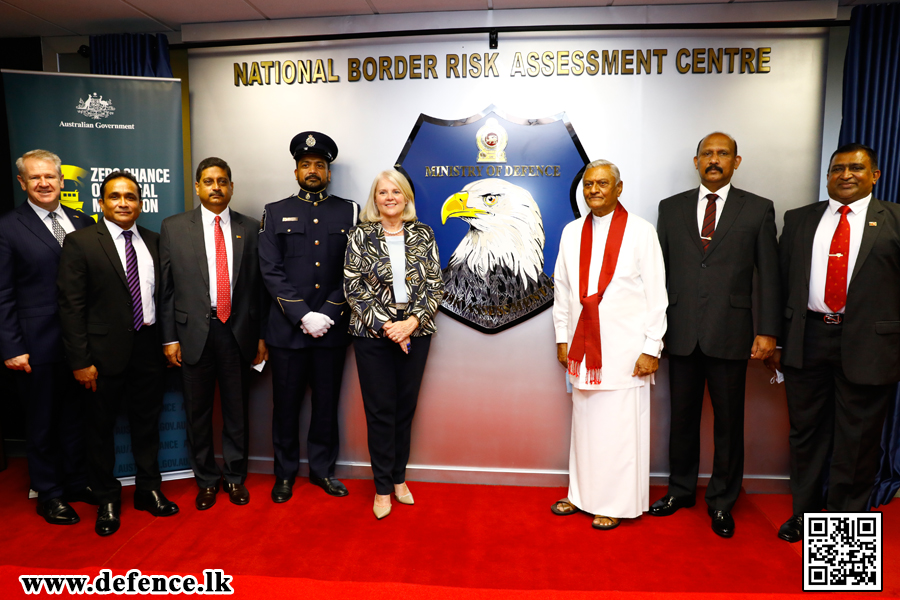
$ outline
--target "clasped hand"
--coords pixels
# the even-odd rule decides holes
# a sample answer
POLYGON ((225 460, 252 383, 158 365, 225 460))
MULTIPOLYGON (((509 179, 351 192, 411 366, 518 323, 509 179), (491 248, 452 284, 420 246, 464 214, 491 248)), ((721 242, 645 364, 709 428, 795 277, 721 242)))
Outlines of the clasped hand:
POLYGON ((326 315, 322 313, 314 312, 310 311, 301 318, 301 330, 314 338, 322 337, 333 324, 334 326, 334 321, 326 315))
POLYGON ((410 336, 419 326, 419 319, 413 315, 404 320, 397 322, 388 321, 383 325, 382 329, 387 337, 392 341, 399 344, 402 350, 408 354, 410 349, 411 341, 410 336))

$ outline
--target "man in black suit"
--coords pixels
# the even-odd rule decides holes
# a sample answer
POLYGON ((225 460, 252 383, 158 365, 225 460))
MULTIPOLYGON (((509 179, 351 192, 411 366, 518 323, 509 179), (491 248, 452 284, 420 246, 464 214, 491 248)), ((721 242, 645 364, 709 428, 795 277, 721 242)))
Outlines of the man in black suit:
POLYGON ((248 446, 248 408, 251 365, 257 365, 269 357, 262 335, 266 304, 259 270, 258 247, 259 223, 229 208, 233 190, 231 169, 223 159, 211 157, 201 161, 197 169, 195 187, 201 206, 193 210, 164 219, 160 233, 160 252, 162 279, 160 317, 165 354, 171 365, 181 367, 192 467, 200 490, 195 501, 197 510, 205 510, 214 505, 222 476, 231 502, 240 505, 249 503, 249 492, 244 485, 247 474, 248 446), (215 388, 218 380, 223 422, 222 449, 224 466, 221 474, 214 455, 212 421, 215 388))
POLYGON ((114 428, 120 410, 123 406, 129 419, 132 450, 137 470, 134 507, 159 517, 175 515, 179 508, 160 491, 161 477, 158 464, 159 430, 165 363, 155 316, 160 277, 159 235, 135 224, 142 207, 140 187, 131 173, 114 171, 105 178, 100 187, 103 217, 96 226, 67 236, 62 252, 58 279, 60 314, 66 355, 76 380, 91 391, 86 400, 86 439, 89 482, 100 502, 95 529, 99 536, 111 535, 119 529, 121 485, 113 473, 115 461, 114 428))
POLYGON ((794 543, 803 537, 803 514, 823 510, 865 512, 879 466, 880 444, 885 416, 900 377, 900 206, 873 198, 873 188, 880 176, 875 150, 860 144, 848 144, 834 151, 827 176, 828 202, 819 202, 786 212, 779 251, 782 279, 787 298, 780 340, 782 347, 767 364, 772 368, 783 367, 790 420, 791 482, 794 515, 780 527, 778 537, 794 543))
POLYGON ((701 186, 663 200, 659 206, 658 233, 665 260, 669 301, 666 345, 669 355, 671 418, 669 453, 670 476, 667 494, 649 508, 651 516, 669 516, 680 508, 694 506, 699 465, 701 415, 705 383, 708 387, 714 414, 714 459, 706 499, 714 533, 727 538, 734 534, 735 524, 730 512, 741 490, 744 452, 744 397, 748 358, 766 359, 773 353, 779 325, 780 298, 776 231, 773 202, 731 186, 731 180, 741 161, 734 138, 719 132, 707 135, 700 141, 694 163, 701 180, 701 186), (759 311, 755 335, 751 299, 754 266, 759 274, 759 311))
POLYGON ((89 490, 83 465, 82 412, 82 394, 65 364, 56 296, 56 281, 63 240, 68 233, 93 225, 93 221, 86 215, 61 205, 59 200, 64 184, 59 156, 44 150, 31 150, 17 160, 18 180, 28 200, 0 218, 0 354, 6 367, 15 371, 20 400, 27 403, 26 451, 32 487, 38 492, 37 512, 52 524, 75 524, 80 519, 68 502, 79 501, 96 502, 89 490))

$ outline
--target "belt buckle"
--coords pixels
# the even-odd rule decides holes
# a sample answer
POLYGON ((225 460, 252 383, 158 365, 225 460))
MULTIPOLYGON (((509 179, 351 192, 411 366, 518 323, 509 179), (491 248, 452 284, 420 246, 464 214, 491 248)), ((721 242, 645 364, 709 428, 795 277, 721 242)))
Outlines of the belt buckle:
POLYGON ((826 313, 824 316, 824 323, 831 325, 837 325, 842 323, 843 317, 842 313, 826 313))

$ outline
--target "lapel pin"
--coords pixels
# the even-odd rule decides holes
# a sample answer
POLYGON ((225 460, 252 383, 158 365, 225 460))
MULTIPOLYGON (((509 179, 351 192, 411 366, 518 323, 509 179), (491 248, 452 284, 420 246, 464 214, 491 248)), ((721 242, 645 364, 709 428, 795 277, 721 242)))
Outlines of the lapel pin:
POLYGON ((872 227, 876 227, 878 222, 872 221, 868 223, 868 226, 872 227))
POLYGON ((240 235, 236 235, 237 240, 238 239, 241 239, 241 236, 240 235))

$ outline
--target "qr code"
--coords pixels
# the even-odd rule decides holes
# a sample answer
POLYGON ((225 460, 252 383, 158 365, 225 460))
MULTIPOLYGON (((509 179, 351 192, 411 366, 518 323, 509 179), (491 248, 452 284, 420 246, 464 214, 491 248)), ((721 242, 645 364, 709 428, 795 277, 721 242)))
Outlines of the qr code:
POLYGON ((882 512, 866 512, 862 513, 804 513, 803 571, 803 591, 882 591, 882 512))

